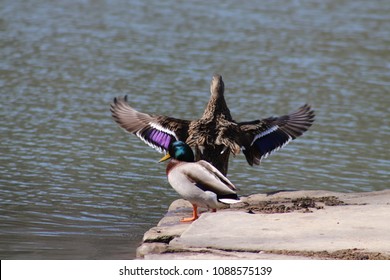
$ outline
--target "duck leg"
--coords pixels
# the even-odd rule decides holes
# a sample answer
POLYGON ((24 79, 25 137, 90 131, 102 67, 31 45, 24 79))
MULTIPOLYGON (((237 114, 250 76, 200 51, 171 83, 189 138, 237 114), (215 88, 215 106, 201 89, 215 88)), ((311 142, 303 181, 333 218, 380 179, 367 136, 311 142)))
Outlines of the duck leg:
POLYGON ((196 204, 192 204, 193 208, 193 216, 189 218, 184 218, 180 221, 183 222, 191 222, 196 220, 197 218, 198 220, 199 215, 198 217, 197 206, 196 204))

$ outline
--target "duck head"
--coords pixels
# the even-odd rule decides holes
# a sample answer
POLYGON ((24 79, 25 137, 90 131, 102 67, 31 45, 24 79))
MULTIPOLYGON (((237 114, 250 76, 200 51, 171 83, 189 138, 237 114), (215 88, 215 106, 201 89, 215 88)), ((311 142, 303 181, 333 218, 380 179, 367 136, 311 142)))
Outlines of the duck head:
POLYGON ((168 153, 162 158, 161 158, 159 162, 162 162, 172 157, 177 160, 181 161, 190 162, 194 162, 194 155, 192 150, 189 145, 182 141, 175 141, 170 144, 168 149, 168 153))
POLYGON ((222 79, 222 76, 218 74, 214 74, 214 75, 211 82, 210 89, 211 95, 216 97, 224 94, 224 83, 222 79))

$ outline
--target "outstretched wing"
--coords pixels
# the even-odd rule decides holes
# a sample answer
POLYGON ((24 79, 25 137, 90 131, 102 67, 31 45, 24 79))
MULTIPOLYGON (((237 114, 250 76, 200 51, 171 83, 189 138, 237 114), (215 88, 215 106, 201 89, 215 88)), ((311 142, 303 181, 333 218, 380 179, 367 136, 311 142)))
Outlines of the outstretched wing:
POLYGON ((261 160, 267 157, 270 153, 283 147, 291 141, 304 133, 311 126, 314 121, 315 114, 309 105, 306 104, 299 108, 296 112, 279 117, 271 117, 266 119, 247 122, 239 123, 242 132, 244 132, 243 142, 245 143, 242 148, 247 160, 250 165, 256 164, 260 164, 261 160))
POLYGON ((111 106, 111 110, 112 116, 119 126, 128 132, 135 134, 138 137, 147 144, 160 152, 167 152, 169 145, 172 141, 178 140, 185 141, 188 136, 188 129, 190 121, 178 119, 170 117, 158 115, 151 115, 137 111, 127 103, 127 95, 123 98, 121 97, 115 98, 111 106))

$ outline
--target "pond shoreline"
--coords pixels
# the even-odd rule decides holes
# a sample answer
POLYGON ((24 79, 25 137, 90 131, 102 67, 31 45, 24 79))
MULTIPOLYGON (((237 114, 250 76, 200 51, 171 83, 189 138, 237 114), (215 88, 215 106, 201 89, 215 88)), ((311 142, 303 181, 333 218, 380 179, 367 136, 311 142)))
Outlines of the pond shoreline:
POLYGON ((221 210, 216 213, 203 212, 198 220, 192 223, 181 223, 180 219, 191 214, 191 206, 188 202, 181 199, 174 201, 170 206, 166 214, 157 225, 146 232, 141 245, 137 250, 137 259, 273 259, 277 260, 302 259, 361 259, 390 260, 390 223, 390 190, 383 191, 352 193, 343 193, 324 191, 298 191, 280 192, 269 194, 257 194, 242 198, 242 202, 234 205, 230 208, 221 210))

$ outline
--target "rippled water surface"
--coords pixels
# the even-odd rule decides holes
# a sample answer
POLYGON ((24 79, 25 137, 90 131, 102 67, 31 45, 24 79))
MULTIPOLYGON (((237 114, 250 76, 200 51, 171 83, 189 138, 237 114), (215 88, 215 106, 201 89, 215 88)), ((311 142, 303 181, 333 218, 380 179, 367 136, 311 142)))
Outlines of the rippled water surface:
POLYGON ((0 129, 1 133, 0 162, 0 258, 5 259, 111 259, 132 258, 144 232, 158 222, 171 202, 179 196, 168 185, 165 175, 165 164, 156 163, 161 156, 135 137, 120 130, 110 117, 109 104, 114 96, 128 94, 131 105, 144 112, 165 114, 186 119, 194 119, 201 115, 209 97, 209 83, 213 72, 224 76, 227 102, 235 119, 239 121, 252 120, 290 112, 306 102, 313 105, 317 115, 315 124, 305 135, 270 157, 259 167, 249 167, 242 155, 232 158, 229 172, 231 180, 240 188, 241 195, 285 189, 298 190, 319 189, 347 192, 371 191, 389 188, 390 29, 390 5, 388 0, 302 1, 226 1, 222 4, 211 4, 206 1, 82 1, 4 1, 0 7, 0 129))

